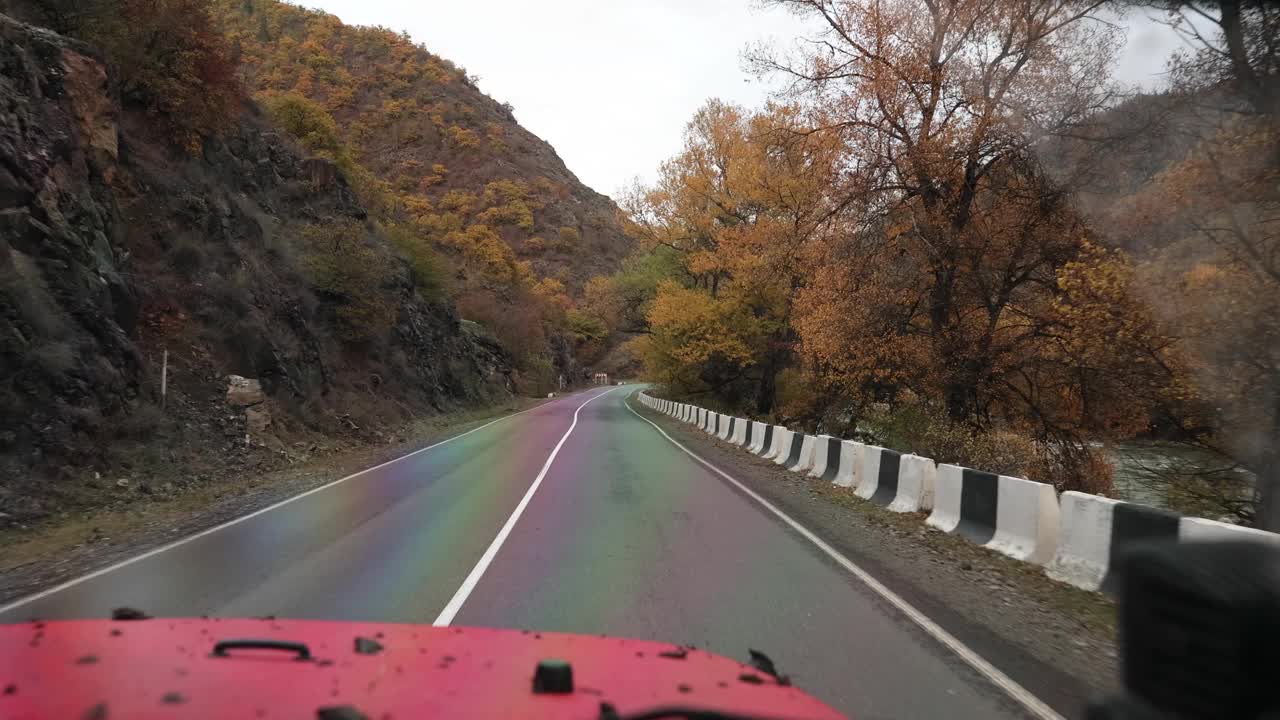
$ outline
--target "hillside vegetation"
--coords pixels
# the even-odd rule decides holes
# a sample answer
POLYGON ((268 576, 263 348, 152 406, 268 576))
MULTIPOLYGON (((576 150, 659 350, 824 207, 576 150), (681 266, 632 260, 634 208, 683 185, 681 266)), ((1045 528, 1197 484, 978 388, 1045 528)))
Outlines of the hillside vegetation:
POLYGON ((406 423, 456 408, 505 402, 514 390, 544 391, 554 372, 575 367, 567 327, 593 338, 593 324, 574 320, 572 277, 546 278, 512 255, 509 232, 555 228, 558 242, 601 243, 591 207, 613 222, 608 201, 576 185, 547 147, 510 123, 512 146, 529 150, 520 159, 470 166, 450 150, 438 156, 460 170, 442 195, 414 195, 394 187, 403 174, 364 166, 375 162, 329 112, 299 92, 254 94, 241 80, 244 53, 203 0, 3 0, 0 20, 0 258, 0 519, 17 524, 76 509, 129 503, 145 495, 159 497, 307 457, 325 446, 389 442, 406 423), (486 327, 457 316, 456 301, 491 311, 486 327), (484 176, 485 167, 511 169, 510 175, 484 176), (577 215, 557 214, 558 203, 571 203, 577 215), (516 358, 501 342, 520 338, 516 358))
POLYGON ((582 361, 592 361, 606 348, 600 323, 576 310, 590 277, 615 271, 631 248, 612 201, 582 185, 548 145, 516 123, 512 109, 483 94, 464 70, 387 28, 346 26, 334 16, 271 0, 219 0, 212 6, 237 56, 244 84, 281 124, 313 152, 337 159, 351 177, 358 193, 403 244, 423 243, 443 254, 442 286, 453 296, 462 315, 487 327, 516 355, 530 390, 545 390, 554 374, 580 375, 582 361))

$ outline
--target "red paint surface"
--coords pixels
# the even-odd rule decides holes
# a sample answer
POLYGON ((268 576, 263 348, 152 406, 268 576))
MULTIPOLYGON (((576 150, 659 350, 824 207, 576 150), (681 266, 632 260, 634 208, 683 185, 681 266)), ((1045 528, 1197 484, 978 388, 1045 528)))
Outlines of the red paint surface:
POLYGON ((485 629, 316 621, 154 619, 139 621, 69 621, 0 626, 0 719, 83 718, 94 705, 105 704, 108 718, 213 717, 314 718, 319 707, 350 705, 369 718, 597 718, 601 702, 611 702, 622 716, 650 709, 677 706, 755 717, 828 719, 844 717, 819 701, 741 663, 700 650, 689 650, 682 660, 658 655, 676 649, 666 644, 592 636, 485 629), (281 651, 239 650, 222 659, 209 656, 216 641, 247 638, 285 640, 306 643, 315 659, 302 663, 281 651), (539 659, 564 659, 572 664, 576 691, 567 695, 533 695, 532 676, 539 659), (354 651, 355 637, 373 638, 384 647, 374 655, 354 651), (741 680, 744 673, 762 679, 758 685, 741 680), (177 693, 182 703, 165 703, 164 696, 177 693))

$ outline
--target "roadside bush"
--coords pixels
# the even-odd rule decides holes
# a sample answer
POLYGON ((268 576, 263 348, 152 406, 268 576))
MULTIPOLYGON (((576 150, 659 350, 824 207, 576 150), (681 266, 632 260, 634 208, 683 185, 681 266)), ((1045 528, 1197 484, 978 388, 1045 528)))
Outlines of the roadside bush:
POLYGON ((387 289, 393 270, 387 258, 373 247, 363 226, 351 219, 306 226, 299 233, 303 267, 314 289, 324 298, 334 303, 338 337, 346 342, 363 343, 386 337, 395 321, 396 308, 387 289))
POLYGON ((282 95, 266 98, 264 102, 265 108, 275 124, 296 139, 310 153, 325 155, 336 162, 346 157, 346 148, 340 138, 336 123, 330 114, 320 105, 301 95, 294 93, 287 93, 282 95))
POLYGON ((540 255, 546 252, 548 246, 547 242, 543 238, 535 236, 524 241, 520 248, 521 254, 532 255, 540 255))
POLYGON ((523 358, 518 369, 513 375, 513 383, 518 394, 534 397, 542 397, 558 388, 557 374, 551 361, 544 356, 539 355, 523 358))
POLYGON ((954 464, 992 473, 1020 477, 1054 485, 1060 491, 1073 490, 1095 494, 1108 494, 1112 487, 1112 469, 1099 450, 1071 440, 1038 441, 1026 434, 1008 429, 998 429, 985 432, 949 422, 941 410, 922 403, 910 402, 889 406, 881 404, 872 405, 860 427, 869 433, 872 441, 892 449, 930 457, 938 463, 954 464))
POLYGON ((422 234, 415 232, 412 226, 401 223, 393 223, 384 227, 383 231, 387 237, 408 262, 416 289, 425 300, 439 303, 448 297, 447 276, 443 259, 434 249, 429 239, 422 234))
POLYGON ((165 415, 158 405, 148 402, 140 401, 127 408, 108 423, 110 439, 119 440, 142 441, 151 439, 156 432, 161 429, 165 422, 165 415))

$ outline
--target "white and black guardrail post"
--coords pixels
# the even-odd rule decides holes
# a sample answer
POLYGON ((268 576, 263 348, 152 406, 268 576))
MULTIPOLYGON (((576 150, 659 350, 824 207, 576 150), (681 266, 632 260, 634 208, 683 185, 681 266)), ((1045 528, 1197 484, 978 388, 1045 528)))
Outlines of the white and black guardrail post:
POLYGON ((812 466, 817 439, 815 436, 804 434, 799 445, 798 455, 794 461, 787 466, 790 471, 795 472, 805 472, 812 466))
POLYGON ((844 444, 841 439, 826 435, 820 435, 817 440, 815 451, 815 458, 810 473, 811 477, 823 479, 828 482, 834 482, 838 473, 844 444))
POLYGON ((1280 545, 1280 534, 1200 518, 1184 516, 1157 508, 1068 490, 1061 497, 1061 526, 1057 551, 1046 572, 1050 577, 1087 590, 1114 591, 1115 581, 1111 569, 1120 555, 1135 543, 1156 540, 1243 540, 1280 545))
POLYGON ((1052 560, 1057 542, 1059 511, 1055 492, 1052 486, 1023 479, 997 475, 946 464, 937 467, 933 511, 926 523, 945 532, 957 534, 975 543, 1024 561, 1045 565, 1052 560))

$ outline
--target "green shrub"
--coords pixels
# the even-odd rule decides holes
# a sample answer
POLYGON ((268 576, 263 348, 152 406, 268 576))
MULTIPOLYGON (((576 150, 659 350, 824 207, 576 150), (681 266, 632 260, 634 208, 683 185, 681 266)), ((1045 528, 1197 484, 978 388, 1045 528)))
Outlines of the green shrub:
POLYGON ((899 402, 892 407, 882 404, 872 405, 860 427, 870 434, 873 442, 895 450, 926 456, 938 463, 954 464, 982 471, 1025 478, 1054 485, 1059 490, 1073 490, 1104 495, 1112 489, 1112 469, 1099 450, 1069 438, 1060 438, 1050 442, 1038 441, 1026 433, 1004 428, 984 430, 949 422, 941 410, 919 402, 899 402))
POLYGON ((276 125, 296 139, 308 152, 325 155, 336 162, 347 158, 347 150, 340 137, 336 122, 324 108, 304 96, 294 93, 289 93, 266 99, 265 104, 268 113, 276 125))
POLYGON ((414 282, 415 288, 423 298, 433 302, 439 302, 448 297, 446 274, 443 260, 433 247, 429 239, 423 234, 415 232, 412 226, 402 223, 394 223, 384 227, 383 230, 388 239, 408 262, 414 282))
POLYGON ((348 342, 363 343, 386 337, 395 321, 397 309, 387 288, 394 271, 386 256, 373 246, 364 227, 352 219, 305 226, 299 234, 303 267, 314 289, 321 295, 337 304, 335 311, 338 338, 348 342))

